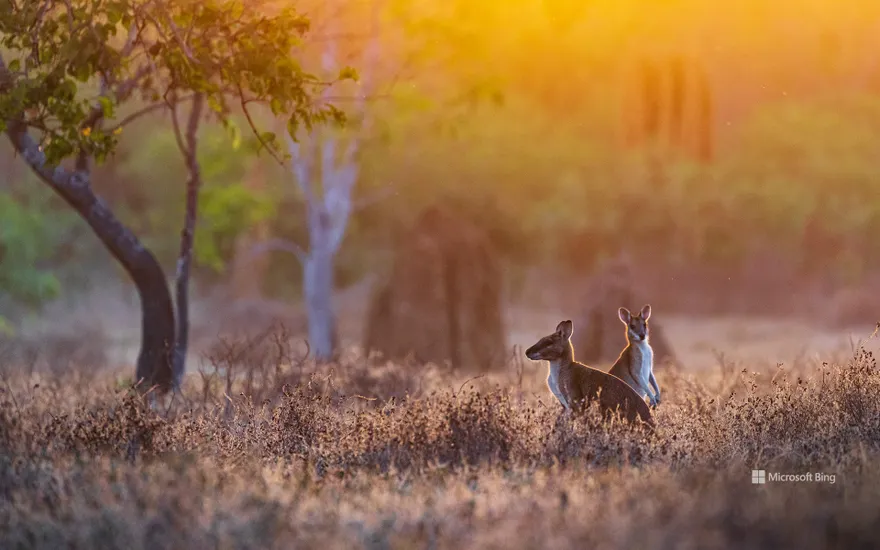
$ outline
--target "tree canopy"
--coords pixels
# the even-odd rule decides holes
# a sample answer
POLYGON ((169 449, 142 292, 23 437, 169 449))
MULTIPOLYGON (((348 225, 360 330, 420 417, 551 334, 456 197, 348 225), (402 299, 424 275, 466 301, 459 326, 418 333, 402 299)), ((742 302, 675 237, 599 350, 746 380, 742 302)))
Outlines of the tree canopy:
MULTIPOLYGON (((254 105, 267 105, 274 115, 286 114, 289 129, 333 120, 342 121, 343 113, 331 104, 315 101, 314 93, 332 84, 304 71, 292 54, 309 28, 309 20, 291 7, 275 7, 269 3, 222 0, 195 1, 131 0, 50 0, 29 3, 10 0, 0 15, 0 23, 5 69, 0 76, 4 94, 0 100, 0 119, 16 119, 39 134, 39 143, 50 166, 77 154, 80 164, 89 157, 100 161, 113 151, 127 123, 148 112, 167 107, 196 93, 204 93, 209 109, 224 122, 235 109, 244 112, 264 146, 277 147, 273 134, 259 131, 250 112, 254 105), (119 108, 136 93, 150 104, 120 116, 119 108)), ((339 75, 341 79, 357 77, 353 70, 346 68, 339 75)))

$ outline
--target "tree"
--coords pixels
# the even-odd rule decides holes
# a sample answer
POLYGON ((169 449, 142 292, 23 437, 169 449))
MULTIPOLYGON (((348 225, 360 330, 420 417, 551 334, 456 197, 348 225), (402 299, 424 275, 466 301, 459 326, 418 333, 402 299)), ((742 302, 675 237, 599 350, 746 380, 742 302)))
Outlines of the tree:
MULTIPOLYGON (((305 203, 309 239, 308 248, 295 251, 303 268, 303 288, 308 320, 308 338, 316 360, 331 360, 337 345, 336 321, 332 303, 334 288, 334 264, 353 210, 353 191, 359 172, 358 155, 371 123, 370 112, 366 107, 368 98, 375 93, 375 74, 379 53, 378 23, 382 3, 374 0, 370 6, 370 27, 362 61, 366 71, 359 80, 359 88, 356 93, 355 117, 359 120, 358 131, 348 133, 344 142, 338 132, 326 127, 307 129, 300 141, 293 132, 288 142, 292 171, 305 203)), ((339 27, 330 23, 325 30, 321 55, 322 70, 326 74, 336 74, 342 70, 340 61, 339 27)), ((329 103, 331 90, 329 87, 321 97, 323 103, 329 103)))
POLYGON ((448 66, 461 64, 461 59, 449 60, 448 45, 468 33, 460 34, 459 7, 469 7, 469 2, 423 2, 419 0, 370 0, 363 2, 334 0, 321 2, 324 25, 310 45, 315 58, 320 59, 320 71, 328 76, 344 71, 341 60, 356 57, 360 75, 352 95, 339 87, 326 89, 319 100, 345 99, 350 123, 340 132, 324 126, 317 128, 304 127, 299 136, 292 134, 288 144, 292 172, 306 209, 308 244, 302 248, 290 242, 266 243, 263 248, 295 253, 303 269, 303 292, 308 321, 308 337, 316 360, 330 360, 337 345, 336 322, 333 307, 335 262, 353 215, 362 208, 398 192, 393 186, 386 184, 369 196, 355 192, 362 169, 362 155, 370 140, 380 132, 376 101, 381 98, 395 98, 394 115, 401 115, 404 103, 435 103, 427 95, 437 95, 437 80, 452 80, 439 87, 452 89, 451 98, 444 98, 440 123, 419 113, 419 123, 422 127, 451 126, 457 122, 451 114, 454 106, 475 105, 493 94, 485 87, 481 72, 462 78, 448 66), (406 91, 396 88, 406 76, 406 91))
POLYGON ((189 283, 193 257, 193 252, 198 209, 199 190, 202 184, 201 171, 197 156, 197 133, 204 102, 204 94, 196 93, 193 99, 185 135, 182 134, 178 118, 176 101, 171 103, 171 112, 175 136, 178 146, 186 161, 188 176, 186 187, 185 209, 176 274, 175 295, 175 302, 177 306, 177 326, 172 369, 174 376, 174 385, 179 388, 185 369, 186 355, 188 348, 189 326, 189 283))
MULTIPOLYGON (((179 103, 201 97, 212 114, 228 126, 236 110, 242 113, 261 144, 276 156, 278 148, 274 134, 259 132, 248 106, 266 104, 276 116, 285 114, 288 132, 295 136, 296 128, 345 119, 342 113, 327 101, 315 102, 312 98, 329 85, 303 70, 291 54, 309 28, 309 20, 291 8, 280 8, 269 2, 230 0, 53 0, 31 1, 7 0, 0 14, 0 39, 5 50, 0 55, 0 124, 17 152, 43 182, 63 198, 84 220, 131 277, 138 290, 142 311, 142 338, 135 379, 165 391, 179 383, 181 373, 173 373, 176 336, 174 308, 165 276, 155 257, 94 192, 90 184, 91 165, 111 155, 126 125, 149 113, 164 110, 175 112, 179 103), (117 114, 122 106, 135 106, 136 92, 146 101, 124 117, 117 114)), ((182 250, 190 245, 196 212, 188 208, 182 250)), ((195 140, 184 147, 194 154, 195 140)), ((353 76, 352 70, 342 70, 341 77, 353 76)), ((191 165, 190 192, 195 184, 191 165)))

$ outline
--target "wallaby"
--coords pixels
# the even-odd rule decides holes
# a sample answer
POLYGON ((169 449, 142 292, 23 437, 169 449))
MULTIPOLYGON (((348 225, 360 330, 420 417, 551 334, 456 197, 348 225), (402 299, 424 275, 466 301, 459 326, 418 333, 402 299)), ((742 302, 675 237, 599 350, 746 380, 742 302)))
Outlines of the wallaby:
POLYGON ((646 395, 654 408, 661 402, 660 390, 653 372, 653 351, 649 342, 649 320, 651 313, 651 306, 647 303, 638 314, 634 315, 625 307, 620 307, 618 311, 620 320, 626 325, 626 334, 627 344, 610 370, 609 373, 623 380, 639 393, 643 400, 646 395))
POLYGON ((550 390, 567 411, 581 412, 585 404, 597 398, 604 413, 619 409, 631 423, 638 418, 653 427, 654 423, 651 413, 643 398, 625 382, 617 377, 575 361, 573 347, 570 340, 573 330, 573 323, 569 319, 559 323, 554 333, 544 337, 525 351, 525 355, 532 360, 545 360, 549 362, 549 371, 547 383, 550 390))

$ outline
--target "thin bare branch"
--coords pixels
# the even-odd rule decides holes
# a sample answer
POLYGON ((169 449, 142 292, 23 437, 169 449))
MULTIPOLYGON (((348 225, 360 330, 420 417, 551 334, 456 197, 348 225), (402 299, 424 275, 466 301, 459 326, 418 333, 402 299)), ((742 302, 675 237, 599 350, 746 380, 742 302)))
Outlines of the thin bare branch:
POLYGON ((68 22, 68 30, 71 35, 75 34, 74 33, 74 24, 73 9, 69 1, 70 0, 64 0, 64 4, 65 4, 68 22))
POLYGON ((166 103, 171 115, 173 131, 176 142, 179 149, 183 155, 188 160, 192 155, 192 153, 184 142, 183 136, 178 117, 177 108, 178 104, 173 93, 171 94, 166 94, 166 103))
MULTIPOLYGON (((242 98, 240 105, 250 128, 260 143, 262 148, 266 149, 273 158, 278 164, 283 166, 283 160, 278 156, 270 145, 266 143, 258 129, 247 106, 247 102, 242 98)), ((243 93, 241 90, 239 96, 244 97, 243 93)))
MULTIPOLYGON (((189 157, 188 162, 191 173, 198 172, 198 167, 196 154, 197 146, 197 133, 201 119, 201 115, 204 103, 204 94, 194 94, 194 99, 187 126, 186 138, 187 150, 189 157)), ((180 105, 180 100, 176 99, 175 105, 180 105)))
POLYGON ((170 14, 167 18, 175 40, 190 62, 194 63, 198 63, 188 45, 181 34, 180 30, 174 22, 170 14))
MULTIPOLYGON (((111 128, 110 131, 115 131, 128 125, 140 118, 155 111, 161 110, 167 108, 168 106, 167 102, 157 102, 142 108, 128 115, 111 128)), ((189 94, 184 96, 176 98, 176 103, 181 104, 190 101, 194 98, 196 94, 189 94)))
POLYGON ((383 188, 376 192, 360 198, 354 201, 352 207, 352 212, 358 212, 386 200, 392 196, 399 194, 399 191, 393 187, 389 186, 383 188))
MULTIPOLYGON (((189 336, 189 283, 193 257, 193 247, 198 215, 198 202, 199 190, 202 184, 200 168, 197 156, 197 137, 204 100, 204 94, 196 94, 190 112, 185 135, 186 143, 182 149, 189 174, 186 191, 184 223, 181 234, 176 277, 175 292, 178 319, 174 353, 173 368, 175 379, 175 387, 179 387, 185 368, 189 336)), ((178 102, 175 101, 172 115, 176 124, 178 102)), ((175 126, 175 132, 179 133, 179 128, 175 126)))
POLYGON ((372 129, 373 121, 373 115, 367 107, 367 99, 375 90, 376 77, 381 51, 379 36, 380 22, 380 1, 374 0, 372 7, 370 21, 370 39, 364 53, 364 68, 359 87, 360 89, 358 110, 362 118, 358 133, 350 140, 343 158, 344 165, 355 161, 363 140, 372 129))
POLYGON ((291 157, 290 164, 291 169, 294 173, 297 184, 302 192, 306 202, 307 207, 311 207, 314 203, 314 195, 312 192, 312 145, 311 140, 307 140, 310 146, 304 151, 303 143, 296 141, 289 135, 287 136, 288 146, 288 150, 291 157))
POLYGON ((137 25, 137 23, 132 23, 129 29, 129 33, 126 42, 120 52, 120 58, 128 58, 139 41, 142 28, 137 25))
POLYGON ((260 255, 273 251, 287 252, 295 256, 300 262, 305 263, 307 255, 304 249, 296 243, 285 239, 275 238, 254 245, 247 253, 245 257, 248 259, 252 259, 260 255))

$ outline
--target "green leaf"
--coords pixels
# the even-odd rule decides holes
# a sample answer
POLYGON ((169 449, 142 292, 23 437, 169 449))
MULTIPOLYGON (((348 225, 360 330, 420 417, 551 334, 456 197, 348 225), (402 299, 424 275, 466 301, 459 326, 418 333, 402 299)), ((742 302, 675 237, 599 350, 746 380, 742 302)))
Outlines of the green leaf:
POLYGON ((276 97, 272 97, 270 101, 270 108, 273 115, 279 115, 283 110, 283 105, 281 101, 276 97))
POLYGON ((113 103, 111 99, 105 96, 99 96, 98 101, 101 106, 103 113, 104 118, 113 118, 114 108, 113 103))
POLYGON ((241 146, 242 138, 241 131, 238 125, 233 121, 224 119, 223 124, 227 131, 231 139, 231 145, 233 150, 238 150, 241 146))
POLYGON ((106 16, 109 24, 116 26, 122 19, 124 14, 123 9, 125 8, 121 5, 117 5, 111 4, 107 6, 106 16))
POLYGON ((20 61, 19 59, 14 59, 9 62, 8 69, 12 72, 17 72, 19 71, 21 66, 20 61))
POLYGON ((216 96, 212 95, 208 95, 206 99, 207 99, 207 103, 209 108, 214 112, 218 114, 223 114, 225 110, 222 103, 216 96))
POLYGON ((353 67, 347 66, 340 70, 338 78, 340 80, 346 80, 359 81, 359 75, 357 71, 353 67))
POLYGON ((278 150, 278 143, 276 134, 273 132, 262 132, 260 136, 261 145, 268 148, 274 150, 278 150))

